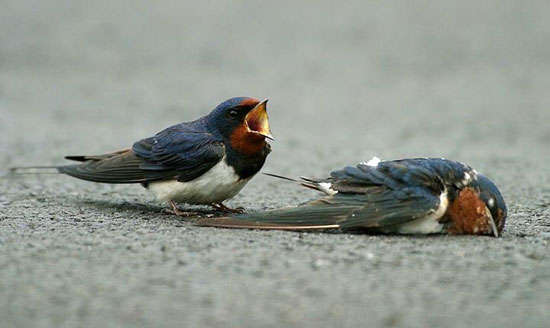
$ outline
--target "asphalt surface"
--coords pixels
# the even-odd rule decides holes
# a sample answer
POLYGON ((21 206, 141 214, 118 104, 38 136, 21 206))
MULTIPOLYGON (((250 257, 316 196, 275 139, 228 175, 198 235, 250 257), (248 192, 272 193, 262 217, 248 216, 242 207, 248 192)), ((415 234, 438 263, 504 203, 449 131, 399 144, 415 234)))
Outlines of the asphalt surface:
MULTIPOLYGON (((547 1, 375 2, 233 2, 199 3, 132 1, 3 1, 0 17, 0 167, 62 164, 66 154, 96 154, 123 148, 174 123, 200 117, 226 98, 243 95, 270 98, 268 108, 276 141, 263 171, 289 175, 323 175, 334 169, 376 156, 386 159, 419 156, 436 156, 464 161, 495 180, 509 205, 509 218, 503 238, 448 236, 416 237, 231 230, 196 227, 182 219, 162 213, 163 206, 139 186, 113 186, 89 183, 58 175, 10 177, 0 172, 0 315, 2 327, 352 327, 364 326, 411 327, 547 327, 550 323, 550 50, 550 6, 547 1)), ((256 210, 294 204, 310 199, 316 194, 259 174, 229 205, 256 210)))

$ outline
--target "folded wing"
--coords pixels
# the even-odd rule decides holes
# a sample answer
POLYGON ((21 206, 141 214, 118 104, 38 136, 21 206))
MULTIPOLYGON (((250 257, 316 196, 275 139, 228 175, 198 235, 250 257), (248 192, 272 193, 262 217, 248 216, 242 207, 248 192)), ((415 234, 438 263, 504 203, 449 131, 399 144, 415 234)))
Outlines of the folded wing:
MULTIPOLYGON (((204 226, 211 226, 229 228, 270 229, 281 230, 323 230, 327 229, 356 230, 391 232, 399 225, 433 213, 439 208, 440 202, 439 195, 424 187, 408 187, 404 186, 391 188, 385 185, 378 185, 371 184, 363 186, 362 192, 353 192, 339 193, 313 201, 297 207, 279 209, 248 214, 238 215, 227 218, 201 219, 198 224, 204 226)), ((354 181, 355 190, 360 190, 358 181, 354 181)))
POLYGON ((223 158, 224 150, 223 143, 219 142, 210 134, 205 132, 183 131, 174 128, 165 130, 153 137, 141 140, 135 143, 131 149, 98 156, 69 156, 68 159, 84 162, 82 164, 63 166, 57 168, 59 172, 90 181, 109 183, 146 183, 159 180, 176 179, 180 181, 190 181, 203 174, 223 158))

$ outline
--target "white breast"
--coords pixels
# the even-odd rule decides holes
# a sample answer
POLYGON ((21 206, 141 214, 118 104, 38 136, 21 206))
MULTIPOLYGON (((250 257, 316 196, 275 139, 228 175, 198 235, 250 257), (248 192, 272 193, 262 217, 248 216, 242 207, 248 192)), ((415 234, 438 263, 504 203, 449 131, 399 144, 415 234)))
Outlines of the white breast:
POLYGON ((180 182, 175 180, 156 182, 150 183, 148 188, 155 194, 158 200, 163 201, 169 201, 182 202, 190 204, 205 204, 218 203, 235 196, 251 178, 240 180, 234 169, 226 163, 224 158, 207 172, 201 176, 193 180, 186 182, 180 182))
POLYGON ((445 213, 447 211, 448 203, 447 191, 445 190, 440 196, 440 203, 438 209, 423 218, 412 221, 402 225, 399 229, 399 233, 406 234, 421 234, 440 233, 443 231, 444 225, 438 222, 439 220, 445 213))

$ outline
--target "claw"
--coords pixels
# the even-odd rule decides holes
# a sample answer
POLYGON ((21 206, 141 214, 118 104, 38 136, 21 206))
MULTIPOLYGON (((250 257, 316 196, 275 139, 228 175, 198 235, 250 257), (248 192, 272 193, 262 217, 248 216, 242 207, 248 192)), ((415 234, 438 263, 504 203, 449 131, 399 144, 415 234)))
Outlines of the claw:
POLYGON ((210 205, 215 208, 215 209, 219 211, 228 213, 241 214, 245 212, 245 210, 243 207, 233 208, 228 207, 221 203, 214 203, 210 205))

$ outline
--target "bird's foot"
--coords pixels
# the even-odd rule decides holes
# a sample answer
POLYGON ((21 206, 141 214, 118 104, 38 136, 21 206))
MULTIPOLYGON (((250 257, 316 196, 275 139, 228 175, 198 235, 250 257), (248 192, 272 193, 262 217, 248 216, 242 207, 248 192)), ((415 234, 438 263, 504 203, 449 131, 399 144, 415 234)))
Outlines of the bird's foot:
POLYGON ((245 209, 243 207, 233 208, 228 207, 221 203, 214 203, 210 205, 215 209, 215 210, 227 213, 240 214, 244 213, 245 211, 245 209))
POLYGON ((169 202, 171 209, 164 209, 167 213, 183 217, 189 217, 200 216, 204 214, 204 213, 199 212, 195 211, 183 211, 179 209, 177 205, 173 200, 169 202))

